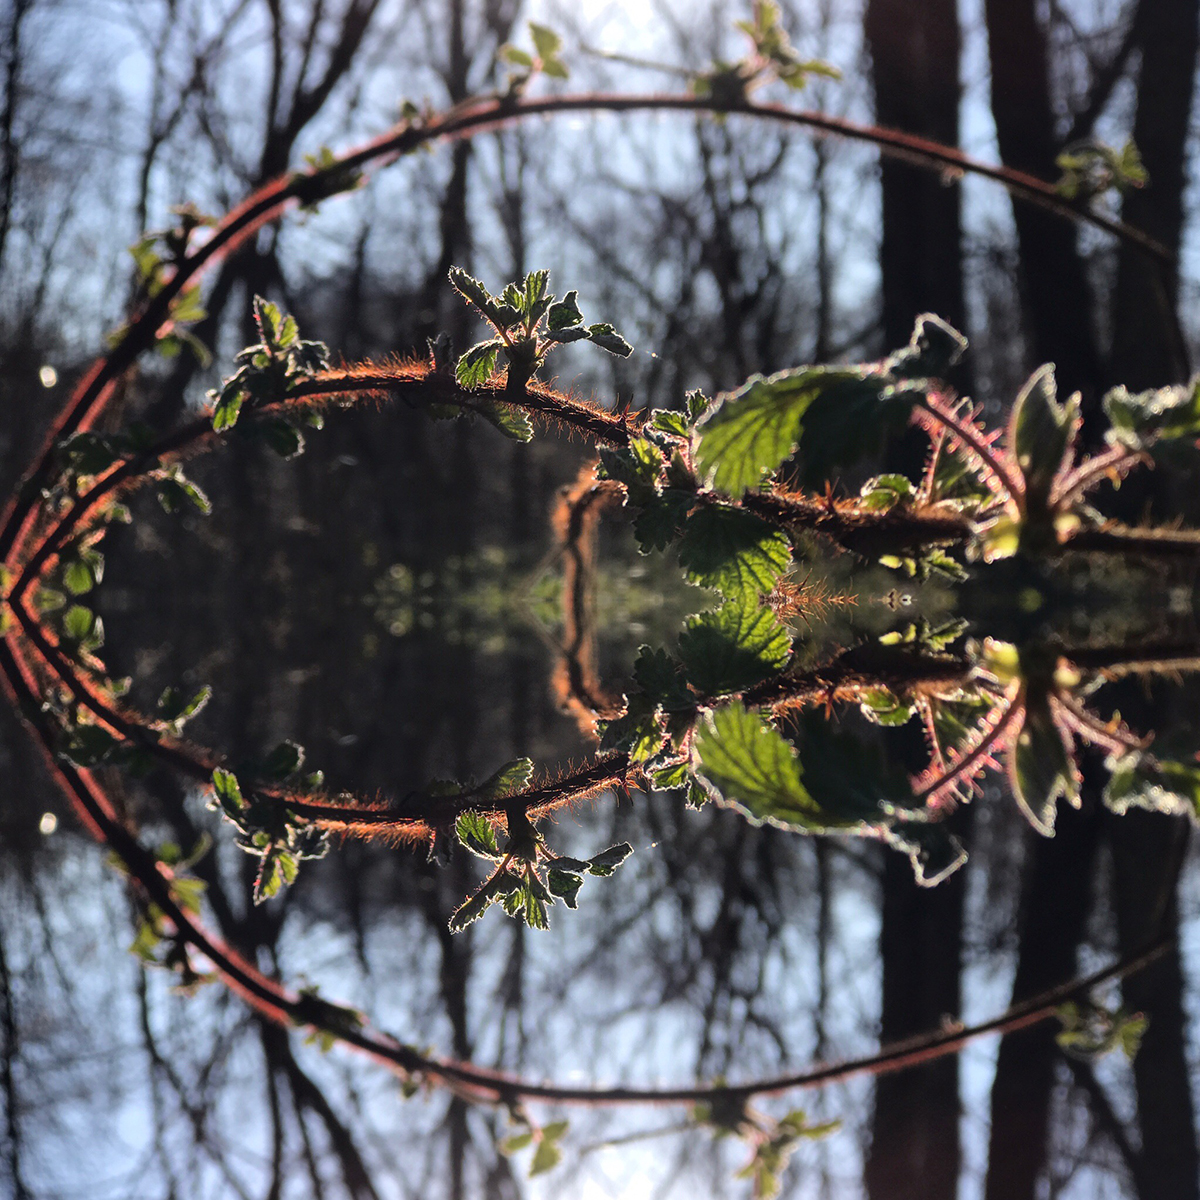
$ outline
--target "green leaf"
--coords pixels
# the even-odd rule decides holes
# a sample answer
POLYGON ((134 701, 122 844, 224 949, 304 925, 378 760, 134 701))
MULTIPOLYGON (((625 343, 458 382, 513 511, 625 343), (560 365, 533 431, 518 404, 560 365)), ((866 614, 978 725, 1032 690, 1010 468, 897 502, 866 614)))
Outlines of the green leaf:
POLYGON ((668 764, 652 774, 652 783, 656 789, 664 791, 674 790, 687 786, 690 778, 690 768, 686 762, 668 764))
POLYGON ((1193 761, 1169 759, 1136 751, 1110 763, 1111 776, 1104 793, 1104 804, 1121 816, 1133 807, 1175 815, 1186 815, 1200 823, 1200 766, 1193 761))
POLYGON ((212 688, 206 685, 199 690, 191 699, 186 699, 185 693, 173 687, 167 687, 161 695, 157 703, 157 711, 160 719, 170 724, 181 725, 204 708, 212 694, 212 688))
POLYGON ((532 68, 534 64, 533 56, 511 44, 503 44, 496 53, 500 60, 510 65, 532 68))
POLYGON ((256 295, 253 300, 253 314, 263 345, 270 349, 274 349, 280 346, 280 336, 283 326, 283 318, 279 308, 261 296, 256 295))
POLYGON ((641 509, 634 521, 634 531, 641 554, 647 554, 654 550, 663 550, 683 532, 688 513, 696 503, 696 492, 687 489, 664 487, 659 494, 641 497, 641 509))
POLYGON ((455 368, 455 377, 460 386, 467 388, 474 388, 485 384, 495 372, 498 353, 503 345, 502 339, 495 338, 477 344, 466 351, 459 359, 455 368))
POLYGON ((262 763, 261 772, 264 778, 281 782, 297 771, 303 763, 305 755, 304 748, 291 740, 285 740, 276 746, 268 755, 262 763))
POLYGON ((1071 397, 1065 405, 1058 404, 1053 366, 1047 363, 1036 371, 1019 393, 1010 418, 1006 444, 1023 473, 1028 497, 1048 497, 1051 486, 1073 441, 1078 417, 1078 397, 1071 397))
POLYGON ((515 406, 501 402, 484 401, 476 406, 479 414, 506 436, 513 440, 524 443, 531 441, 534 435, 533 425, 527 413, 515 406))
POLYGON ((465 901, 451 916, 448 927, 452 933, 461 931, 480 917, 497 897, 497 893, 488 889, 485 885, 465 901))
POLYGON ((67 743, 60 752, 79 767, 88 768, 100 765, 110 760, 114 752, 122 746, 122 742, 105 730, 96 725, 82 724, 74 728, 67 743))
POLYGON ((601 348, 617 356, 626 357, 633 353, 633 347, 619 335, 611 324, 605 323, 598 323, 588 327, 588 339, 601 348))
POLYGON ((503 1139, 498 1143, 497 1148, 502 1155, 508 1156, 528 1147, 533 1142, 534 1132, 531 1128, 519 1133, 511 1135, 503 1139))
POLYGON ((91 566, 85 560, 77 558, 69 563, 63 575, 64 583, 68 591, 77 596, 86 594, 95 586, 96 580, 91 566))
POLYGON ((599 853, 588 860, 588 874, 599 877, 609 877, 633 852, 633 847, 628 843, 619 843, 599 853))
POLYGON ((688 580, 698 585, 716 589, 729 599, 748 607, 761 595, 770 593, 791 562, 791 548, 787 535, 752 513, 722 505, 708 504, 699 508, 688 517, 679 546, 680 563, 688 580))
POLYGON ((562 1153, 557 1143, 551 1140, 544 1139, 539 1142, 530 1167, 529 1177, 532 1178, 547 1172, 554 1168, 561 1161, 562 1153))
POLYGON ((504 856, 498 845, 495 830, 491 824, 482 814, 471 812, 460 814, 456 821, 455 833, 460 843, 477 856, 498 861, 504 856))
POLYGON ((911 501, 916 496, 916 489, 907 477, 897 474, 889 474, 870 479, 860 491, 860 506, 868 511, 879 512, 886 512, 911 501))
POLYGON ((742 603, 728 601, 718 609, 691 617, 679 639, 679 650, 688 680, 702 695, 710 697, 744 690, 784 667, 791 654, 791 636, 771 610, 754 602, 742 603))
POLYGON ((72 605, 67 611, 63 620, 63 629, 66 636, 75 641, 82 641, 91 634, 96 621, 95 614, 89 609, 81 605, 72 605))
POLYGON ((1008 759, 1008 777, 1017 804, 1035 830, 1045 836, 1053 836, 1057 800, 1064 795, 1071 803, 1078 803, 1079 779, 1069 736, 1057 725, 1047 700, 1032 698, 1027 702, 1025 720, 1008 759))
POLYGON ((223 768, 216 768, 213 773, 212 782, 215 794, 222 808, 226 811, 234 814, 242 812, 246 807, 237 778, 233 773, 223 768))
POLYGON ((482 799, 502 798, 519 792, 528 787, 533 773, 533 762, 527 758, 519 758, 506 763, 475 790, 482 799))
POLYGON ((223 391, 214 408, 212 419, 212 427, 215 432, 221 433, 233 428, 239 417, 245 394, 243 390, 223 391))
POLYGON ((650 415, 650 423, 652 427, 666 433, 676 436, 686 438, 690 436, 691 426, 688 416, 680 412, 660 409, 652 411, 650 415))
POLYGON ((863 714, 874 723, 884 726, 898 726, 906 724, 916 713, 915 706, 902 702, 889 688, 867 688, 858 694, 863 714))
POLYGON ((543 60, 555 58, 562 48, 562 38, 557 32, 543 25, 533 22, 529 22, 529 27, 538 57, 543 60))
POLYGON ((633 672, 635 682, 652 703, 670 709, 693 708, 694 700, 688 692, 680 663, 664 650, 643 645, 639 649, 633 672))
POLYGON ((943 379, 960 360, 968 345, 967 339, 943 319, 933 314, 927 313, 917 316, 913 333, 907 346, 891 355, 884 363, 886 373, 903 379, 943 379))
POLYGON ((285 460, 293 458, 302 453, 304 446, 304 437, 290 422, 282 418, 269 418, 255 423, 254 429, 271 450, 285 460))
MULTIPOLYGON (((573 289, 567 293, 563 299, 549 307, 547 318, 547 329, 552 333, 567 329, 581 326, 583 317, 578 304, 578 291, 573 289)), ((581 336, 587 336, 585 331, 581 336)))
POLYGON ((567 907, 573 910, 577 908, 578 903, 577 894, 584 881, 579 874, 560 870, 552 866, 548 871, 547 882, 550 892, 557 897, 562 898, 567 907))
MULTIPOLYGON (((703 476, 716 488, 738 499, 747 490, 760 487, 798 448, 809 407, 819 400, 841 408, 853 392, 862 392, 876 401, 888 382, 885 377, 869 375, 865 369, 806 367, 766 377, 754 376, 738 391, 721 396, 697 427, 696 462, 703 476)), ((857 424, 860 439, 865 424, 860 418, 857 424)))
POLYGON ((1186 385, 1161 388, 1132 394, 1123 386, 1112 389, 1104 397, 1104 409, 1111 425, 1107 440, 1139 451, 1159 440, 1191 439, 1200 436, 1200 375, 1186 385))
POLYGON ((694 744, 698 770, 727 804, 737 808, 757 823, 767 822, 786 828, 811 828, 820 824, 820 809, 802 783, 803 772, 795 749, 760 715, 735 702, 713 712, 709 720, 698 725, 694 744))

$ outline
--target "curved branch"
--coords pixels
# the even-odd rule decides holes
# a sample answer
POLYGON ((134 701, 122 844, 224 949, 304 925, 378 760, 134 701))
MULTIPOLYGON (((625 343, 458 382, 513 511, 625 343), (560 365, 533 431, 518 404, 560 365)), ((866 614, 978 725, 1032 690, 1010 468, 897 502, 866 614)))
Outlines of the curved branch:
POLYGON ((1170 262, 1170 253, 1151 238, 1119 221, 1063 199, 1051 184, 1012 168, 981 163, 953 148, 900 131, 862 124, 821 113, 747 101, 731 106, 707 98, 661 94, 614 95, 593 93, 528 100, 494 96, 465 101, 444 113, 418 122, 409 121, 320 169, 284 174, 266 184, 224 217, 208 241, 184 257, 153 298, 134 317, 119 345, 93 363, 56 419, 39 456, 7 510, 0 531, 0 558, 7 562, 20 541, 41 490, 52 472, 55 444, 62 438, 92 425, 119 378, 152 343, 169 316, 171 303, 202 270, 229 254, 292 203, 316 201, 346 188, 339 180, 376 161, 386 165, 428 143, 470 137, 531 117, 580 112, 674 111, 725 115, 731 113, 800 126, 824 134, 876 145, 883 153, 935 170, 970 173, 999 182, 1015 195, 1076 221, 1087 222, 1139 247, 1159 261, 1170 262))

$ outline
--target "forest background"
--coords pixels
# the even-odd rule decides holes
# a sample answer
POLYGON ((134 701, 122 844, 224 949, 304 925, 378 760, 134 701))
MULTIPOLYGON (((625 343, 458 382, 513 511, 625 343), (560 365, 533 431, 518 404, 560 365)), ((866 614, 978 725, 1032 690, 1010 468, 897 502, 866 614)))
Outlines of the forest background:
MULTIPOLYGON (((1081 390, 1086 414, 1112 384, 1146 387, 1186 380, 1198 353, 1194 92, 1199 18, 1194 0, 793 2, 784 17, 799 50, 841 67, 843 80, 813 79, 804 106, 925 136, 1056 182, 1062 153, 1094 143, 1138 146, 1148 184, 1080 198, 1143 230, 1169 250, 1166 269, 1125 242, 1012 199, 994 183, 881 159, 876 149, 731 117, 578 116, 525 124, 411 157, 360 192, 262 234, 212 273, 195 333, 215 356, 208 368, 190 350, 144 365, 123 390, 119 415, 164 426, 201 400, 250 333, 250 297, 269 295, 348 358, 412 351, 443 329, 466 347, 477 330, 445 277, 458 264, 495 285, 540 266, 638 347, 627 361, 563 353, 559 380, 649 406, 803 362, 871 359, 906 342, 916 314, 933 310, 967 333, 973 348, 958 384, 997 416, 1036 363, 1055 361, 1062 392, 1081 390)), ((380 847, 346 847, 276 911, 224 902, 225 935, 260 959, 349 985, 455 1052, 530 1072, 603 1061, 635 1076, 741 1073, 927 1031, 949 1014, 983 1014, 1060 981, 1105 953, 1139 946, 1164 896, 1172 921, 1194 931, 1197 869, 1182 820, 1064 812, 1054 841, 1031 839, 1012 810, 992 803, 972 815, 970 867, 933 893, 917 889, 904 860, 748 828, 728 812, 599 810, 596 836, 658 847, 627 888, 536 947, 521 928, 448 938, 445 921, 465 892, 461 866, 437 875, 380 847), (619 961, 628 981, 614 996, 594 996, 587 978, 619 961)), ((293 463, 249 443, 196 472, 218 509, 208 520, 145 520, 113 544, 100 599, 114 668, 151 696, 182 679, 215 687, 196 734, 237 756, 293 736, 349 788, 402 791, 443 773, 480 776, 516 753, 552 763, 586 751, 547 687, 552 657, 511 603, 553 548, 547 512, 585 453, 565 440, 513 446, 484 426, 435 426, 401 409, 338 419, 293 463)), ((72 380, 123 318, 136 282, 127 248, 184 201, 216 213, 326 145, 341 149, 393 125, 404 101, 441 108, 505 83, 495 52, 538 19, 563 33, 573 90, 680 86, 673 75, 592 53, 599 48, 684 71, 740 54, 735 5, 528 5, 508 0, 10 1, 3 23, 0 135, 0 473, 15 484, 72 380)), ((228 1003, 201 996, 188 1009, 124 957, 130 923, 120 886, 64 826, 48 838, 44 815, 61 807, 14 720, 6 714, 3 831, 4 1163, 14 1195, 74 1193, 74 1159, 100 1155, 107 1194, 227 1194, 520 1194, 517 1168, 496 1151, 493 1120, 446 1096, 410 1108, 228 1003)), ((1125 989, 1152 1022, 1133 1068, 1067 1060, 1049 1030, 1026 1031, 978 1054, 818 1098, 813 1112, 844 1121, 839 1134, 805 1149, 786 1180, 795 1195, 1200 1196, 1193 1095, 1196 940, 1192 935, 1125 989)), ((722 1147, 581 1156, 553 1186, 636 1194, 656 1184, 734 1189, 722 1147)), ((617 687, 647 629, 672 627, 663 587, 615 528, 602 665, 617 687)), ((1179 510, 1186 483, 1170 496, 1136 492, 1129 504, 1179 510)), ((1128 701, 1150 715, 1183 703, 1151 693, 1128 701)), ((596 1116, 595 1142, 625 1133, 617 1118, 596 1116)))

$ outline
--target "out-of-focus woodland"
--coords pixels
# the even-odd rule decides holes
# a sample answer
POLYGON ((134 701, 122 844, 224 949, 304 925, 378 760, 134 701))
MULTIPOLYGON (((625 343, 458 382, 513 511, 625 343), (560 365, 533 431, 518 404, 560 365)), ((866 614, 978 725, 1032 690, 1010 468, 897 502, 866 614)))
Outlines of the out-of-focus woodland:
MULTIPOLYGON (((465 348, 479 331, 446 279, 455 264, 496 285, 540 266, 637 346, 628 360, 565 350, 554 364, 561 385, 660 408, 798 363, 868 360, 905 343, 918 313, 937 312, 972 340, 957 384, 996 418, 1036 363, 1056 362, 1061 393, 1082 392, 1085 438, 1103 392, 1186 381, 1199 350, 1195 85, 1200 16, 1196 0, 784 0, 785 21, 801 53, 839 65, 843 80, 815 78, 794 103, 915 133, 1056 182, 1063 152, 1136 144, 1148 182, 1118 190, 1097 166, 1076 202, 1111 211, 1167 248, 1169 264, 977 179, 938 173, 792 127, 678 114, 556 117, 433 148, 381 172, 363 189, 264 232, 209 273, 196 335, 213 354, 145 358, 110 418, 165 427, 199 405, 252 335, 251 297, 273 298, 346 360, 418 352, 442 330, 465 348)), ((535 1077, 645 1081, 763 1075, 989 1014, 1178 928, 1166 954, 1124 983, 1120 1002, 1150 1019, 1135 1061, 1068 1057, 1045 1024, 913 1070, 802 1097, 813 1120, 841 1119, 841 1130, 796 1152, 783 1191, 797 1197, 1200 1200, 1196 1111, 1200 879, 1185 817, 1104 811, 1085 762, 1083 808, 1061 810, 1054 839, 1034 837, 995 783, 954 818, 971 862, 938 889, 917 888, 906 860, 867 844, 802 838, 668 798, 605 799, 560 820, 559 837, 589 854, 619 838, 636 847, 620 881, 542 934, 493 916, 452 937, 446 920, 473 883, 467 861, 440 871, 406 848, 348 842, 270 907, 248 904, 251 863, 226 847, 196 864, 220 933, 262 968, 318 983, 410 1041, 535 1077)), ((561 630, 551 508, 588 453, 565 436, 514 445, 484 424, 436 422, 402 407, 336 415, 294 463, 249 440, 190 468, 215 503, 211 518, 152 515, 110 535, 97 606, 107 626, 106 662, 149 707, 167 683, 214 687, 194 734, 237 758, 294 737, 339 788, 400 794, 439 776, 480 777, 517 754, 552 766, 590 750, 551 688, 561 630)), ((124 318, 136 284, 128 247, 185 202, 220 213, 278 173, 390 127, 406 100, 440 109, 506 83, 495 52, 541 20, 563 33, 572 90, 678 88, 677 72, 738 55, 735 2, 528 4, 509 0, 10 0, 0 19, 0 464, 6 494, 21 476, 69 386, 124 318)), ((184 999, 126 952, 136 924, 121 880, 71 820, 15 717, 3 711, 0 829, 0 1192, 16 1197, 605 1196, 743 1195, 738 1148, 698 1133, 633 1140, 671 1122, 665 1114, 576 1113, 564 1165, 535 1182, 496 1149, 505 1118, 441 1092, 404 1101, 393 1077, 337 1051, 324 1055, 212 987, 184 999)), ((595 608, 600 675, 619 695, 639 644, 687 611, 671 572, 641 558, 617 515, 601 529, 595 608)), ((1100 596, 1106 621, 1142 628, 1148 607, 1195 633, 1189 572, 1132 577, 1079 567, 1053 614, 998 615, 967 587, 965 603, 998 622, 1060 621, 1086 634, 1100 596)), ((206 821, 202 803, 156 804, 177 782, 155 771, 121 797, 161 839, 191 848, 206 821)), ((1132 723, 1196 738, 1194 689, 1124 684, 1119 706, 1132 723)), ((1147 476, 1120 493, 1128 512, 1196 516, 1194 478, 1147 476)), ((892 451, 911 470, 917 441, 892 451)))

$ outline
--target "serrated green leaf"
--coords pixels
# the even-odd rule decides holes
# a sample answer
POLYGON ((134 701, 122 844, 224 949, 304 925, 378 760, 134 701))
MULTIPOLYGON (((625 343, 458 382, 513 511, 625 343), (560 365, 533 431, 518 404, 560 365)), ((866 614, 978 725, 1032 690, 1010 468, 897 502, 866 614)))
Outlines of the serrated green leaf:
POLYGON ((212 415, 212 427, 215 432, 219 433, 227 431, 236 425, 242 406, 245 394, 241 389, 231 392, 223 393, 217 401, 212 415))
POLYGON ((253 311, 255 322, 259 330, 263 345, 273 349, 279 345, 279 337, 283 323, 283 318, 280 310, 276 305, 262 297, 256 295, 253 300, 253 311))
POLYGON ((567 907, 571 909, 576 909, 578 904, 577 894, 584 881, 579 874, 560 870, 552 866, 548 871, 547 882, 549 890, 554 896, 562 898, 567 907))
POLYGON ((633 852, 633 847, 628 843, 619 843, 605 850, 588 860, 588 873, 594 876, 603 877, 610 876, 633 852))
POLYGON ((694 743, 698 770, 727 803, 739 809, 756 822, 767 822, 785 827, 810 828, 819 822, 820 809, 803 784, 801 766, 795 749, 760 716, 736 702, 714 711, 709 720, 698 725, 694 743))
POLYGON ((925 313, 916 318, 913 333, 907 346, 889 356, 883 365, 886 373, 903 379, 943 379, 960 360, 968 345, 967 339, 957 330, 935 314, 925 313))
POLYGON ((689 708, 693 707, 693 699, 687 690, 681 664, 664 650, 644 645, 639 648, 639 654, 634 666, 633 677, 639 688, 648 697, 651 704, 670 709, 689 708))
POLYGON ((860 506, 867 511, 885 512, 911 501, 916 496, 916 489, 907 477, 897 474, 889 474, 870 479, 860 491, 860 506))
POLYGON ((652 783, 656 789, 666 791, 673 790, 687 786, 690 778, 690 768, 686 762, 668 764, 652 774, 652 783))
POLYGON ((305 754, 303 747, 290 740, 285 740, 276 746, 263 761, 260 772, 265 778, 277 781, 283 781, 298 770, 303 763, 305 754))
POLYGON ((626 357, 633 353, 633 347, 619 335, 611 324, 605 323, 598 323, 588 327, 588 339, 606 351, 620 357, 626 357))
POLYGON ((916 713, 915 707, 902 701, 891 691, 883 687, 866 689, 859 693, 860 705, 865 716, 874 723, 885 726, 897 726, 906 724, 916 713))
POLYGON ((1112 427, 1106 435, 1109 442, 1123 445, 1135 450, 1141 450, 1158 441, 1200 437, 1200 375, 1186 385, 1161 388, 1132 394, 1124 387, 1114 388, 1104 396, 1103 406, 1112 427))
POLYGON ((497 897, 496 893, 483 887, 465 901, 452 915, 447 925, 451 933, 459 932, 479 918, 497 897))
POLYGON ((718 609, 691 617, 679 639, 679 649, 688 682, 701 694, 710 697, 744 690, 784 667, 791 654, 791 636, 771 610, 754 602, 744 603, 728 601, 718 609))
MULTIPOLYGON (((549 307, 547 317, 547 328, 552 334, 569 328, 580 327, 583 319, 578 303, 578 291, 573 289, 566 294, 561 301, 553 304, 549 307)), ((586 331, 582 331, 580 336, 586 336, 586 331)))
POLYGON ((471 812, 460 814, 456 821, 455 833, 460 843, 469 850, 481 857, 498 860, 503 856, 498 844, 495 830, 491 824, 482 814, 471 812))
POLYGON ((671 410, 660 410, 652 410, 650 417, 650 423, 652 427, 666 433, 676 436, 686 438, 690 436, 691 426, 689 419, 685 414, 671 410))
POLYGON ((1025 480, 1027 497, 1046 497, 1073 440, 1078 412, 1078 398, 1072 397, 1064 404, 1058 404, 1053 366, 1047 363, 1034 373, 1019 393, 1010 418, 1006 444, 1016 460, 1025 480))
POLYGON ((1053 836, 1057 800, 1064 796, 1073 803, 1078 800, 1079 780, 1069 737, 1056 723, 1047 700, 1031 699, 1027 702, 1025 719, 1008 760, 1009 781, 1017 804, 1035 830, 1045 836, 1053 836))
POLYGON ((751 513, 722 505, 709 504, 699 508, 688 517, 679 546, 679 559, 688 580, 697 585, 716 589, 729 599, 748 607, 762 594, 770 593, 791 562, 791 547, 786 534, 751 513))
POLYGON ((696 492, 684 489, 664 487, 660 493, 653 496, 642 495, 641 509, 634 521, 634 531, 641 553, 647 554, 654 550, 663 550, 681 534, 689 511, 696 504, 696 492))
MULTIPOLYGON (((836 420, 850 400, 860 395, 877 402, 889 381, 862 368, 807 367, 779 373, 770 377, 754 376, 738 391, 721 396, 697 427, 696 462, 702 474, 718 489, 738 499, 745 491, 760 487, 798 448, 809 409, 820 400, 836 420)), ((863 430, 872 426, 859 414, 854 434, 861 440, 863 430)))
POLYGON ((216 768, 213 773, 212 780, 213 787, 217 797, 221 804, 227 811, 238 812, 245 808, 245 804, 237 778, 232 772, 222 768, 216 768))
POLYGON ((282 418, 269 418, 257 422, 254 427, 258 435, 272 451, 285 460, 297 457, 304 450, 304 437, 289 421, 282 418))
POLYGON ((475 388, 487 382, 495 372, 498 354, 503 344, 501 339, 495 338, 477 344, 466 351, 459 359, 455 368, 455 377, 460 386, 467 388, 475 388))
POLYGON ((475 790, 482 799, 499 798, 512 795, 528 787, 533 775, 533 764, 531 760, 523 757, 510 761, 500 768, 475 790))
POLYGON ((499 402, 484 402, 477 405, 477 410, 485 419, 506 436, 515 441, 526 443, 533 439, 534 431, 532 423, 527 413, 515 406, 499 402))

